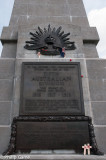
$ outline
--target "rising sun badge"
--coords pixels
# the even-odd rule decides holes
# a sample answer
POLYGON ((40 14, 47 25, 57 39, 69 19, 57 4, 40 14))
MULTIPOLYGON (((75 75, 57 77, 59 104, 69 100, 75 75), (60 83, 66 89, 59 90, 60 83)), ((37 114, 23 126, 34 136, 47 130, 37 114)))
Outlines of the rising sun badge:
POLYGON ((75 42, 68 41, 71 39, 67 37, 71 34, 69 33, 65 34, 63 30, 62 32, 62 28, 60 25, 60 27, 56 29, 55 27, 52 29, 49 23, 47 30, 45 27, 43 30, 39 27, 38 26, 38 30, 34 33, 30 32, 31 37, 30 40, 31 41, 26 41, 26 45, 24 47, 25 49, 30 50, 36 50, 36 51, 41 53, 39 54, 46 55, 61 55, 62 53, 63 47, 66 50, 74 50, 76 49, 75 44, 75 42))

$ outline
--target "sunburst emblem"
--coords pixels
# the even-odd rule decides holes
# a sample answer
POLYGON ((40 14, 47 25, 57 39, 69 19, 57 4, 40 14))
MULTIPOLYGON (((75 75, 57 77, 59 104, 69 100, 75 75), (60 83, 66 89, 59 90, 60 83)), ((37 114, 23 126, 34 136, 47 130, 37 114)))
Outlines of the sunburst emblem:
POLYGON ((40 27, 38 27, 38 31, 37 31, 34 33, 30 32, 31 37, 32 36, 30 41, 26 41, 26 45, 24 47, 25 49, 32 50, 37 50, 37 53, 39 50, 41 54, 46 55, 58 55, 60 54, 60 50, 63 48, 65 48, 67 50, 74 50, 76 49, 75 44, 74 42, 70 42, 68 37, 70 34, 71 33, 64 34, 64 31, 61 31, 62 29, 61 25, 58 29, 55 28, 55 26, 52 30, 50 25, 49 23, 48 28, 47 30, 45 27, 43 31, 40 27))

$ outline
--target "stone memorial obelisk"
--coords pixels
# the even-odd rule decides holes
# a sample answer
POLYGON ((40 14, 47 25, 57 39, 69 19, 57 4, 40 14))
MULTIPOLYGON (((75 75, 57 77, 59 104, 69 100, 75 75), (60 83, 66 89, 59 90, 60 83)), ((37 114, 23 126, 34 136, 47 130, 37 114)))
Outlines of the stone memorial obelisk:
POLYGON ((99 41, 99 37, 95 27, 90 27, 87 18, 82 0, 15 0, 9 26, 2 29, 1 40, 3 47, 0 62, 0 153, 6 155, 21 152, 29 153, 33 150, 51 150, 51 152, 57 150, 73 150, 75 155, 79 154, 83 154, 82 146, 89 143, 92 147, 91 150, 91 154, 102 155, 102 151, 106 154, 106 108, 106 61, 103 59, 99 59, 96 47, 99 41))

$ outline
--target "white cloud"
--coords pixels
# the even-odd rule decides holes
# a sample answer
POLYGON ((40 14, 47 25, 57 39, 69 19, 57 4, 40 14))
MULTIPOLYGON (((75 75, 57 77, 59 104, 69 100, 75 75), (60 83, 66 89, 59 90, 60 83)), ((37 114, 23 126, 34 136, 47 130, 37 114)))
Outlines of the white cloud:
POLYGON ((4 0, 6 1, 2 1, 0 4, 0 27, 4 26, 8 26, 11 14, 14 1, 15 0, 4 0))
POLYGON ((100 37, 100 41, 97 47, 97 48, 100 58, 106 58, 106 7, 101 9, 96 10, 92 10, 92 11, 88 13, 88 17, 90 25, 91 26, 96 26, 100 37))
POLYGON ((106 0, 83 0, 85 7, 85 8, 88 14, 91 10, 97 9, 101 9, 106 6, 106 0))

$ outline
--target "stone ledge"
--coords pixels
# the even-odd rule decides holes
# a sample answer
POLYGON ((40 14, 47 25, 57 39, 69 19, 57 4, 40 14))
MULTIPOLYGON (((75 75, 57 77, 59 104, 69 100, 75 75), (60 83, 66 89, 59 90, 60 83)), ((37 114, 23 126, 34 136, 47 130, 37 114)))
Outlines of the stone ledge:
POLYGON ((3 27, 3 28, 0 39, 2 43, 3 44, 7 42, 9 43, 10 42, 17 42, 18 35, 17 28, 15 27, 3 27))
POLYGON ((99 37, 96 27, 85 27, 81 28, 81 31, 83 39, 83 43, 89 43, 97 45, 99 41, 99 37))
POLYGON ((7 156, 7 158, 13 160, 15 156, 16 160, 17 158, 20 159, 26 159, 23 157, 27 156, 25 157, 29 157, 31 158, 27 160, 34 160, 32 159, 37 160, 106 160, 106 155, 102 156, 92 156, 94 155, 89 156, 85 155, 87 156, 79 155, 71 155, 67 154, 69 155, 18 155, 6 156, 2 157, 4 156, 0 156, 0 160, 3 160, 4 157, 4 160, 7 156), (21 157, 23 158, 20 158, 21 157))

